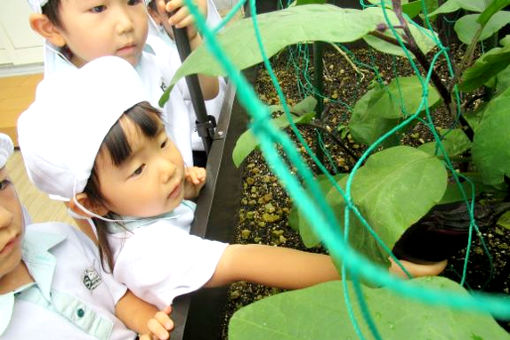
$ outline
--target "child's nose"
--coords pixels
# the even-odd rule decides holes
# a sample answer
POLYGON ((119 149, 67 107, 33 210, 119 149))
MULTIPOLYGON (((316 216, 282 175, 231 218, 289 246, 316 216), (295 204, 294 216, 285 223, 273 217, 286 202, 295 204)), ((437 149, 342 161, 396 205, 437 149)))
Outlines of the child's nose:
POLYGON ((133 31, 134 28, 132 19, 131 18, 128 11, 124 8, 119 8, 119 9, 116 14, 117 14, 117 33, 120 34, 124 34, 133 31))
POLYGON ((8 210, 2 206, 0 206, 0 230, 5 228, 11 225, 13 217, 12 213, 8 210))
POLYGON ((176 167, 174 163, 166 159, 162 159, 160 163, 160 167, 161 177, 163 182, 166 183, 170 181, 174 175, 176 171, 176 167))

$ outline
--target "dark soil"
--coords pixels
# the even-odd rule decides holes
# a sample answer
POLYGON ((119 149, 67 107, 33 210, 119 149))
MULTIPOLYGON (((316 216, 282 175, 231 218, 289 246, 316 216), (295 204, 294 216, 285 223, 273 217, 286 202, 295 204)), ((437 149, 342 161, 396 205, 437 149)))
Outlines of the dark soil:
MULTIPOLYGON (((415 74, 406 59, 382 54, 367 48, 356 49, 350 58, 357 66, 360 71, 356 72, 343 56, 333 49, 326 49, 324 57, 324 84, 325 108, 322 120, 318 122, 323 132, 324 144, 331 155, 332 161, 339 172, 348 172, 354 163, 353 158, 345 151, 344 147, 348 148, 357 158, 366 147, 353 141, 350 135, 342 136, 342 126, 347 123, 350 116, 350 110, 358 99, 367 91, 369 85, 376 77, 375 68, 384 82, 389 83, 396 75, 405 76, 415 74)), ((291 200, 270 170, 260 153, 256 151, 249 156, 243 164, 243 185, 239 223, 235 227, 233 243, 255 243, 289 247, 316 252, 326 252, 321 248, 306 249, 302 243, 299 235, 288 224, 287 218, 291 207, 291 200)), ((481 230, 492 258, 492 280, 487 282, 491 272, 491 266, 478 238, 474 236, 469 261, 467 275, 467 286, 472 289, 505 293, 509 292, 510 261, 507 262, 510 242, 510 231, 498 227, 481 230)), ((225 325, 222 336, 226 340, 228 320, 237 309, 281 290, 243 282, 231 285, 225 320, 225 325)), ((302 74, 296 75, 295 69, 289 61, 291 56, 286 52, 273 58, 272 63, 277 77, 290 105, 297 103, 301 98, 298 82, 307 82, 302 74)), ((259 67, 255 88, 261 99, 269 105, 280 104, 266 69, 259 67)), ((416 146, 432 140, 432 135, 424 124, 418 123, 402 136, 403 143, 416 146)), ((443 275, 460 282, 465 254, 464 249, 449 260, 450 265, 443 275)), ((449 128, 454 121, 443 106, 432 113, 435 127, 449 128)), ((315 127, 300 127, 300 131, 313 150, 317 150, 315 127)), ((436 69, 446 80, 447 70, 443 61, 439 60, 436 69)), ((479 101, 470 99, 480 94, 476 92, 471 98, 463 98, 463 102, 470 106, 478 105, 479 101)), ((454 59, 462 58, 463 52, 460 48, 453 51, 454 59)), ((311 169, 318 173, 316 165, 305 156, 311 169)), ((301 58, 296 68, 302 70, 307 66, 301 58)), ((328 162, 324 162, 329 171, 333 171, 333 166, 328 162)), ((313 69, 309 68, 309 78, 313 80, 313 69)), ((301 146, 300 150, 304 156, 306 151, 301 146)))

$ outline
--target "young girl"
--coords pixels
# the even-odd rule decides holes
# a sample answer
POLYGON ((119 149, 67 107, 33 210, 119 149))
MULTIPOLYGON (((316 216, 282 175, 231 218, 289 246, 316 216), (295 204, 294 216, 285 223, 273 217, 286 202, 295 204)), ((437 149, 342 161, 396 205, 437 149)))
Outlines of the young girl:
POLYGON ((37 187, 47 193, 69 198, 75 205, 75 211, 93 216, 104 261, 113 272, 113 276, 128 287, 134 294, 148 302, 162 308, 170 304, 176 296, 190 292, 204 286, 218 286, 240 279, 285 288, 298 288, 340 278, 329 256, 261 245, 231 245, 199 238, 188 234, 187 230, 193 218, 193 203, 182 199, 194 197, 205 181, 203 169, 185 171, 180 154, 166 134, 158 111, 146 103, 141 84, 134 69, 120 58, 104 57, 93 61, 62 79, 46 79, 39 85, 35 101, 29 109, 22 114, 18 122, 19 142, 30 177, 37 187))
MULTIPOLYGON (((136 334, 125 326, 146 329, 145 322, 156 313, 156 309, 140 301, 126 291, 126 287, 114 281, 111 275, 102 271, 95 245, 83 234, 71 226, 54 222, 50 223, 28 224, 15 190, 9 179, 5 164, 13 149, 12 142, 6 134, 0 134, 0 339, 135 339, 136 334)), ((165 330, 161 333, 161 326, 166 324, 169 329, 172 325, 170 319, 160 312, 156 314, 149 324, 155 331, 154 335, 165 336, 165 330)))

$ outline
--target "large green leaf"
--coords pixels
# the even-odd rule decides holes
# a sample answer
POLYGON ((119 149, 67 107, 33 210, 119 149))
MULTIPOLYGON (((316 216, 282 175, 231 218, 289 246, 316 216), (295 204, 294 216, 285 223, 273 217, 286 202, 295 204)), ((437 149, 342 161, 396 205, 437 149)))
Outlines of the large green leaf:
POLYGON ((470 112, 464 115, 475 132, 476 132, 480 125, 483 120, 490 115, 495 112, 499 112, 506 107, 510 107, 510 87, 507 87, 503 92, 494 97, 487 103, 482 104, 478 110, 474 112, 470 112))
MULTIPOLYGON (((297 43, 310 41, 351 42, 360 39, 370 32, 375 30, 378 24, 385 22, 382 12, 380 8, 369 8, 365 10, 345 9, 332 5, 324 4, 322 5, 306 5, 290 7, 282 10, 261 14, 257 16, 260 32, 266 53, 268 57, 273 55, 285 47, 297 43)), ((251 19, 247 18, 238 21, 220 32, 217 36, 219 42, 225 52, 238 69, 244 69, 262 61, 251 19)), ((214 76, 224 75, 224 72, 216 60, 203 44, 192 52, 178 70, 171 81, 171 85, 160 100, 160 104, 166 102, 169 92, 177 81, 185 75, 197 73, 214 76)), ((420 47, 425 53, 434 47, 434 42, 412 26, 412 32, 420 47)), ((398 25, 398 21, 393 12, 388 11, 393 23, 398 25)))
MULTIPOLYGON (((349 129, 354 140, 367 145, 374 143, 377 139, 390 130, 398 123, 399 119, 386 119, 382 117, 382 113, 378 111, 377 112, 371 111, 373 98, 382 98, 385 94, 385 89, 377 86, 368 91, 365 95, 356 102, 349 123, 349 129)), ((394 145, 398 144, 398 139, 395 138, 389 143, 394 145)), ((391 108, 393 110, 393 102, 391 108)))
MULTIPOLYGON (((291 209, 288 220, 289 225, 295 230, 299 232, 304 245, 309 248, 317 246, 321 243, 320 239, 314 231, 312 226, 308 222, 300 210, 294 205, 291 209)), ((316 179, 320 187, 325 196, 333 186, 325 175, 319 175, 316 179)), ((348 175, 343 173, 334 176, 335 180, 338 181, 342 178, 348 175)), ((330 207, 335 211, 336 211, 336 207, 330 207)))
POLYGON ((464 91, 472 91, 483 85, 493 77, 508 67, 510 58, 510 44, 503 47, 497 47, 490 50, 477 59, 473 66, 465 70, 462 76, 462 82, 460 85, 460 89, 464 91))
MULTIPOLYGON (((282 10, 257 15, 258 24, 265 50, 268 57, 273 55, 286 46, 302 42, 312 41, 351 42, 359 39, 376 28, 377 23, 382 19, 373 12, 350 9, 345 9, 332 5, 325 4, 321 5, 306 5, 290 7, 282 10)), ((244 69, 262 61, 251 18, 246 18, 236 22, 218 33, 217 37, 218 41, 229 58, 239 69, 244 69)), ((193 51, 176 73, 173 79, 172 84, 185 75, 196 73, 216 76, 225 74, 216 60, 203 45, 193 51)))
MULTIPOLYGON (((441 142, 445 150, 449 157, 454 157, 460 155, 471 148, 471 143, 465 133, 460 129, 454 129, 445 136, 441 142)), ((432 155, 436 154, 436 142, 430 142, 422 145, 417 148, 422 151, 423 151, 432 155)), ((444 158, 439 149, 437 151, 437 157, 444 158)))
MULTIPOLYGON (((368 145, 395 126, 399 119, 415 113, 418 108, 422 98, 422 86, 416 76, 400 77, 395 79, 386 87, 377 86, 370 90, 355 104, 349 125, 353 138, 358 141, 368 145)), ((428 103, 421 108, 423 110, 436 104, 440 99, 439 95, 435 88, 429 85, 428 88, 428 103)))
MULTIPOLYGON (((470 44, 475 34, 481 26, 477 21, 480 14, 470 14, 458 19, 454 26, 454 30, 455 30, 458 36, 459 40, 466 44, 470 44)), ((506 11, 500 11, 491 17, 483 29, 481 34, 479 40, 484 40, 490 37, 498 31, 504 26, 510 22, 510 12, 506 11)))
POLYGON ((510 0, 493 0, 486 9, 482 12, 478 18, 477 22, 482 26, 483 26, 489 21, 491 17, 504 8, 508 5, 510 4, 510 0))
MULTIPOLYGON (((456 182, 451 182, 453 183, 448 183, 447 188, 441 200, 438 204, 445 204, 463 201, 464 197, 459 187, 456 182)), ((462 182, 461 185, 464 191, 465 196, 470 201, 472 193, 472 188, 469 182, 462 182)))
MULTIPOLYGON (((369 157, 365 165, 359 169, 354 178, 351 189, 353 202, 384 243, 391 249, 395 243, 409 226, 417 221, 441 200, 446 189, 447 181, 447 172, 439 159, 431 155, 408 146, 398 146, 381 151, 369 157)), ((331 189, 326 198, 331 205, 339 205, 342 212, 345 204, 343 198, 335 189, 331 189)), ((350 236, 350 243, 359 244, 356 239, 358 230, 353 229, 350 236)), ((339 184, 344 189, 347 178, 343 178, 339 184)), ((352 216, 350 220, 356 220, 352 216)))
POLYGON ((450 13, 462 9, 469 11, 476 12, 483 12, 487 6, 487 0, 449 0, 443 4, 433 12, 428 15, 431 17, 443 13, 450 13))
MULTIPOLYGON (((411 33, 421 51, 427 53, 436 46, 434 40, 430 37, 436 34, 424 28, 419 29, 413 25, 409 25, 411 33)), ((366 35, 362 37, 369 45, 378 50, 385 53, 401 56, 405 56, 405 54, 401 47, 390 43, 371 35, 366 35)), ((380 23, 386 23, 386 20, 383 14, 382 8, 378 7, 371 7, 364 10, 364 12, 372 13, 376 16, 380 17, 380 23)), ((400 25, 399 20, 393 11, 389 10, 386 10, 388 18, 393 25, 400 25)), ((389 29, 384 32, 387 37, 394 38, 393 33, 389 29)), ((397 32, 401 32, 403 30, 397 30, 397 32)))
POLYGON ((486 114, 476 132, 473 143, 472 152, 472 157, 475 165, 481 174, 485 184, 492 185, 502 184, 504 181, 504 175, 510 176, 510 107, 503 101, 492 105, 490 114, 486 114))
MULTIPOLYGON (((236 142, 232 155, 233 161, 237 168, 249 154, 259 145, 258 141, 251 131, 252 130, 247 130, 240 136, 236 142)), ((315 114, 313 111, 309 113, 298 116, 296 115, 292 115, 292 120, 295 124, 306 123, 310 121, 314 118, 315 114)), ((286 115, 283 114, 277 118, 271 120, 278 128, 283 129, 289 126, 289 122, 286 115)))
MULTIPOLYGON (((347 308, 343 299, 344 293, 342 282, 332 281, 304 289, 282 293, 258 301, 240 309, 232 317, 229 324, 228 339, 233 340, 353 340, 358 338, 351 323, 347 308)), ((510 336, 491 316, 484 313, 463 312, 445 307, 426 305, 398 295, 386 288, 373 288, 363 287, 363 294, 371 314, 382 339, 404 340, 509 340, 510 336)), ((409 284, 427 288, 447 291, 456 294, 469 295, 466 291, 456 283, 443 277, 428 277, 410 280, 409 284)), ((364 320, 359 307, 356 302, 354 290, 349 285, 348 293, 351 297, 354 315, 357 320, 364 320)), ((362 331, 364 335, 371 334, 365 322, 359 322, 362 331)))

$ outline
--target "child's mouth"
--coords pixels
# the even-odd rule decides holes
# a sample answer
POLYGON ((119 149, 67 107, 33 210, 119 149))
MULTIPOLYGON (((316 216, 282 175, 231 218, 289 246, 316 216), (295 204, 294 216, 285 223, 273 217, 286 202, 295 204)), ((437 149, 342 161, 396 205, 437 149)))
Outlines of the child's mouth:
POLYGON ((130 44, 132 45, 127 45, 117 50, 117 54, 121 56, 126 55, 130 55, 134 53, 136 46, 135 44, 130 44))
POLYGON ((15 247, 19 240, 19 235, 18 235, 15 237, 5 244, 5 245, 0 251, 0 255, 6 254, 7 253, 11 251, 15 247))
POLYGON ((182 185, 180 184, 178 184, 170 193, 168 196, 168 199, 174 199, 178 197, 181 191, 182 185))

